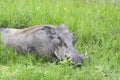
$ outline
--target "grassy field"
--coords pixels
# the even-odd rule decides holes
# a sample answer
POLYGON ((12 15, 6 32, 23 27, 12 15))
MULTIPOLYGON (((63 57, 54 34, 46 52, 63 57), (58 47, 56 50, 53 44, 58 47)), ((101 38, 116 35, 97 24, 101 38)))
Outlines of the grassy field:
MULTIPOLYGON (((36 59, 33 55, 29 55, 29 54, 25 56, 19 55, 12 50, 8 49, 6 49, 0 42, 0 80, 120 80, 120 7, 118 2, 114 2, 113 0, 107 0, 103 2, 103 0, 85 0, 72 0, 0 0, 0 27, 19 28, 24 28, 41 24, 47 24, 58 25, 62 23, 66 24, 70 30, 70 31, 75 33, 77 40, 76 48, 80 54, 85 53, 86 50, 88 52, 87 57, 88 57, 84 62, 83 66, 82 67, 74 68, 71 66, 70 67, 66 61, 61 62, 57 66, 55 63, 51 63, 48 61, 43 60, 45 59, 36 59)), ((118 1, 120 0, 115 0, 118 1)))

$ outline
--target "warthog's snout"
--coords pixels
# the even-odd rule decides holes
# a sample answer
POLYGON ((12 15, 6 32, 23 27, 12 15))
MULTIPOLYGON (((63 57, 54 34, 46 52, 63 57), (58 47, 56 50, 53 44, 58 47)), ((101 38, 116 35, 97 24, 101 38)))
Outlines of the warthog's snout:
POLYGON ((76 57, 72 59, 73 63, 74 66, 78 66, 78 67, 82 65, 85 58, 85 56, 81 55, 80 55, 76 56, 76 57))
POLYGON ((86 54, 85 56, 86 52, 85 54, 81 55, 77 52, 75 48, 73 46, 73 49, 70 49, 69 52, 72 52, 70 56, 71 59, 73 63, 73 65, 77 66, 81 66, 82 65, 85 58, 86 58, 86 54))

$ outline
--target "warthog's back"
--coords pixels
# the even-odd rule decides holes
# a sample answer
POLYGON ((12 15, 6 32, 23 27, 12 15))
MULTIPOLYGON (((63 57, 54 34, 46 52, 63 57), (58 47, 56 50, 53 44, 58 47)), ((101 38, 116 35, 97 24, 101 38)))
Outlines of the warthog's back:
POLYGON ((19 31, 17 29, 13 29, 5 28, 0 28, 0 33, 2 37, 2 40, 5 44, 7 40, 11 40, 12 37, 16 31, 19 31))
POLYGON ((18 34, 17 33, 22 30, 18 29, 14 29, 6 28, 2 28, 1 27, 0 32, 2 39, 2 41, 7 47, 12 46, 13 47, 19 51, 22 49, 19 47, 23 47, 25 50, 27 47, 26 43, 27 45, 26 40, 24 37, 24 35, 18 34), (20 50, 18 50, 18 49, 19 49, 20 50))
POLYGON ((3 35, 11 35, 18 31, 21 31, 19 29, 15 29, 5 28, 0 28, 0 34, 3 35))
POLYGON ((2 41, 7 47, 11 47, 11 46, 16 50, 21 53, 25 53, 27 52, 34 53, 39 53, 37 52, 42 53, 39 55, 43 55, 47 54, 49 49, 48 50, 48 46, 49 40, 46 38, 48 38, 44 29, 43 31, 40 26, 38 27, 29 28, 23 29, 15 29, 5 28, 1 28, 0 31, 2 37, 2 41))

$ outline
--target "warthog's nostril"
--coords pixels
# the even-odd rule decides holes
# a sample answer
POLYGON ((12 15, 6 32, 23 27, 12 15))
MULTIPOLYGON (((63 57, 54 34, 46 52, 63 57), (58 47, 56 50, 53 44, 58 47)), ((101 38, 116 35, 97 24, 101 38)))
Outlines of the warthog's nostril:
POLYGON ((72 63, 73 67, 81 67, 82 65, 82 63, 76 63, 78 64, 74 63, 73 64, 72 63))
POLYGON ((75 66, 77 67, 81 67, 82 65, 82 63, 79 63, 75 66))

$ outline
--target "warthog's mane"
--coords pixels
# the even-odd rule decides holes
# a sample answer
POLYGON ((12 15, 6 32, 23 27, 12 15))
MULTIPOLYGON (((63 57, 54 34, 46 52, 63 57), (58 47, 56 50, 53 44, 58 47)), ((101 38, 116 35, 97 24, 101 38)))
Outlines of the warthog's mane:
POLYGON ((54 26, 50 25, 39 25, 35 26, 27 28, 22 29, 17 33, 20 34, 24 34, 29 35, 39 30, 44 30, 44 27, 47 26, 54 28, 56 28, 54 26))

